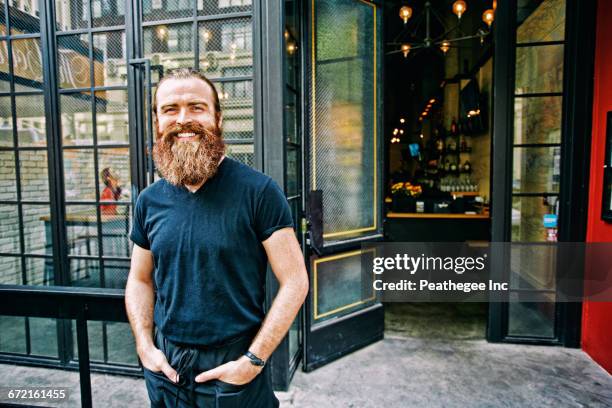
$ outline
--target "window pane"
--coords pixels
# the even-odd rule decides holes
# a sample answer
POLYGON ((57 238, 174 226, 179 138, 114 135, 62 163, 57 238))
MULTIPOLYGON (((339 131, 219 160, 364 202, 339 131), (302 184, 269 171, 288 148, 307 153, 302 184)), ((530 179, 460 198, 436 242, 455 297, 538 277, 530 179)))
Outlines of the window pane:
MULTIPOLYGON (((104 362, 103 340, 104 340, 102 328, 103 322, 99 321, 87 321, 89 356, 90 360, 93 361, 104 362)), ((75 357, 78 361, 78 347, 77 338, 76 321, 73 321, 72 329, 73 337, 73 352, 75 357)))
MULTIPOLYGON (((125 288, 130 267, 130 260, 104 260, 104 287, 111 288, 123 289, 125 288)), ((113 243, 117 246, 111 247, 111 251, 117 252, 121 252, 121 254, 108 254, 108 256, 126 256, 125 254, 129 250, 125 247, 130 245, 125 233, 122 238, 126 237, 120 241, 115 237, 113 243)), ((108 242, 112 242, 113 238, 107 237, 105 231, 105 248, 109 248, 108 242)))
MULTIPOLYGON (((117 201, 130 202, 130 185, 131 187, 129 160, 129 148, 102 148, 98 150, 99 164, 100 173, 98 179, 101 201, 117 201)), ((107 209, 103 207, 103 213, 112 214, 124 212, 123 206, 111 208, 110 205, 107 209)))
POLYGON ((94 27, 107 27, 119 25, 123 25, 125 22, 125 12, 127 0, 92 0, 92 23, 94 27))
POLYGON ((288 146, 286 152, 286 194, 289 196, 297 195, 299 192, 299 163, 300 151, 293 147, 288 146))
MULTIPOLYGON (((18 209, 16 205, 0 205, 0 252, 5 253, 20 253, 20 241, 19 224, 18 209)), ((0 275, 4 275, 5 271, 1 265, 0 268, 0 275)), ((0 265, 4 263, 1 257, 0 259, 0 265)), ((8 274, 12 274, 13 273, 7 270, 8 274)))
MULTIPOLYGON (((21 259, 17 257, 5 256, 0 256, 0 284, 14 285, 18 285, 23 284, 22 272, 21 267, 21 259)), ((1 328, 2 324, 2 317, 0 317, 0 351, 5 351, 2 337, 5 331, 1 328)))
POLYGON ((221 106, 223 113, 223 134, 225 140, 236 139, 254 139, 254 127, 253 96, 252 81, 240 81, 238 82, 215 83, 217 88, 221 102, 221 106))
POLYGON ((510 261, 511 265, 510 284, 511 289, 523 289, 554 290, 556 286, 556 247, 551 245, 543 244, 530 244, 526 245, 511 245, 510 261))
POLYGON ((44 98, 42 94, 39 95, 25 96, 15 96, 15 108, 17 117, 18 135, 18 144, 20 147, 25 146, 35 146, 42 147, 46 146, 45 110, 44 98))
POLYGON ((55 4, 56 26, 58 30, 69 30, 87 27, 88 13, 88 0, 55 0, 55 4))
POLYGON ((87 205, 66 205, 66 222, 68 253, 71 256, 98 256, 98 244, 97 217, 95 207, 87 205))
MULTIPOLYGON (((70 260, 70 269, 71 285, 81 287, 101 287, 100 280, 100 262, 96 259, 91 259, 79 258, 70 260)), ((92 242, 92 246, 96 244, 92 242)))
POLYGON ((102 33, 93 35, 94 74, 95 82, 95 86, 106 86, 125 85, 127 81, 126 62, 125 33, 122 31, 112 31, 114 32, 102 33))
POLYGON ((25 317, 4 316, 0 316, 0 351, 7 352, 25 354, 27 350, 26 346, 25 317))
POLYGON ((144 28, 144 47, 145 57, 151 59, 152 66, 162 66, 164 71, 175 68, 184 67, 195 67, 195 57, 193 49, 193 26, 190 22, 185 24, 177 24, 153 26, 144 28))
POLYGON ((14 152, 10 151, 0 151, 0 201, 7 200, 16 200, 16 183, 15 160, 14 152))
POLYGON ((523 47, 516 48, 516 71, 515 94, 537 93, 562 92, 563 80, 563 45, 547 45, 543 46, 523 47))
POLYGON ((355 309, 371 303, 376 299, 372 286, 372 278, 371 271, 361 267, 361 251, 354 251, 315 260, 313 266, 313 290, 315 294, 313 298, 313 318, 317 321, 321 321, 354 311, 355 309))
POLYGON ((553 97, 543 97, 515 98, 514 117, 514 144, 549 143, 561 143, 562 96, 555 96, 553 97))
POLYGON ((129 131, 127 97, 127 91, 119 90, 115 91, 99 91, 95 93, 96 101, 96 111, 97 141, 99 145, 107 143, 129 143, 129 131))
POLYGON ((46 150, 29 150, 19 152, 20 171, 21 191, 21 200, 49 201, 48 167, 47 160, 47 154, 46 150))
POLYGON ((515 147, 513 150, 513 192, 518 193, 550 193, 559 191, 560 173, 560 147, 515 147))
POLYGON ((52 242, 50 208, 48 204, 46 205, 23 205, 23 214, 25 253, 52 255, 52 242))
MULTIPOLYGON (((13 120, 11 108, 11 97, 0 97, 0 146, 14 147, 13 125, 12 120, 13 120)), ((0 81, 0 87, 3 83, 3 81, 0 81)))
POLYGON ((198 15, 213 15, 230 13, 252 11, 252 0, 197 0, 198 15))
POLYGON ((58 52, 58 63, 59 85, 62 88, 76 88, 91 87, 90 61, 89 56, 89 42, 87 33, 81 35, 57 36, 58 52))
POLYGON ((542 300, 537 302, 529 301, 521 301, 521 296, 517 293, 511 293, 510 297, 508 323, 508 334, 511 336, 531 336, 546 337, 550 338, 554 336, 555 310, 555 295, 552 293, 544 293, 539 295, 529 294, 530 298, 536 297, 542 300))
MULTIPOLYGON (((559 41, 564 39, 565 17, 565 0, 543 0, 535 9, 526 11, 530 14, 527 17, 519 15, 520 20, 524 20, 517 30, 517 43, 525 43, 545 41, 559 41)), ((538 2, 524 3, 529 4, 537 4, 538 2)))
POLYGON ((73 93, 60 96, 61 114, 61 120, 63 143, 64 146, 77 145, 89 145, 93 144, 93 125, 91 100, 90 93, 73 93))
POLYGON ((544 226, 543 218, 545 214, 557 214, 558 208, 558 197, 554 196, 546 197, 538 196, 540 197, 513 197, 512 208, 512 242, 542 242, 547 241, 549 231, 544 226))
POLYGON ((323 218, 324 238, 331 240, 345 239, 376 232, 378 228, 376 207, 378 182, 375 159, 377 143, 376 83, 379 78, 375 54, 374 16, 370 5, 347 0, 337 1, 326 0, 317 2, 315 38, 316 54, 314 91, 311 110, 311 142, 310 167, 313 171, 310 189, 323 190, 323 218))
POLYGON ((199 28, 200 50, 200 68, 211 78, 238 76, 252 76, 252 23, 250 19, 236 19, 232 20, 217 21, 201 23, 199 28))
MULTIPOLYGON (((53 258, 49 257, 42 258, 36 257, 26 257, 26 270, 27 284, 32 285, 44 285, 46 286, 55 284, 54 277, 54 271, 53 258)), ((51 247, 47 248, 47 253, 51 256, 51 247)))
POLYGON ((45 318, 29 318, 31 347, 31 354, 52 357, 58 357, 57 330, 57 324, 55 319, 45 318))
POLYGON ((107 322, 106 324, 108 348, 108 362, 138 365, 138 357, 137 359, 134 337, 131 331, 128 323, 118 322, 107 322))
POLYGON ((285 112, 284 116, 285 120, 285 140, 291 142, 298 143, 301 141, 298 141, 299 135, 297 111, 298 103, 298 95, 294 92, 286 88, 285 91, 285 112))
POLYGON ((34 38, 32 39, 12 40, 13 68, 16 91, 25 91, 42 90, 43 80, 41 51, 40 46, 40 39, 34 38))
POLYGON ((195 5, 195 0, 143 0, 143 17, 144 21, 152 21, 169 19, 173 19, 192 16, 195 5))
MULTIPOLYGON (((9 11, 11 22, 11 34, 34 33, 40 33, 39 1, 37 0, 30 1, 9 1, 9 11)), ((4 9, 4 4, 1 5, 4 9)))
POLYGON ((232 145, 226 145, 226 155, 241 162, 250 166, 254 166, 254 147, 252 144, 248 144, 242 145, 236 144, 232 145))
MULTIPOLYGON (((0 41, 0 92, 10 92, 10 78, 9 67, 8 50, 6 41, 0 41)), ((4 26, 0 24, 0 35, 4 35, 4 26)))
POLYGON ((69 150, 65 149, 63 153, 64 176, 65 196, 68 201, 84 200, 88 201, 96 199, 95 190, 94 155, 92 149, 79 149, 69 150))

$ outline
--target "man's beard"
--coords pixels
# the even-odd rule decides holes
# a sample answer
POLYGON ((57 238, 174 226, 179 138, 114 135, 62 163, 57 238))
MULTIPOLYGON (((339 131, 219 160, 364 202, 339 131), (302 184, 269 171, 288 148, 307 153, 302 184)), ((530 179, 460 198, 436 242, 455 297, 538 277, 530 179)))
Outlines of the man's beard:
POLYGON ((226 150, 219 127, 215 126, 214 130, 208 129, 196 123, 188 123, 182 126, 171 126, 164 131, 153 148, 153 157, 157 170, 170 183, 178 186, 195 185, 208 180, 215 175, 221 158, 226 150), (192 141, 177 141, 178 133, 194 133, 197 138, 192 141))

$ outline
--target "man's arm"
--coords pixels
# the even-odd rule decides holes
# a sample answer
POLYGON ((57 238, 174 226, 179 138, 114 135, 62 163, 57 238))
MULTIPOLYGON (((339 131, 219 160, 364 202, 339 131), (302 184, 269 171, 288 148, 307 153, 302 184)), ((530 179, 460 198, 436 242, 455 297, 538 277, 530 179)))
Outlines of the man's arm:
MULTIPOLYGON (((249 349, 256 356, 267 361, 288 331, 307 295, 309 283, 301 249, 292 228, 283 228, 273 233, 267 240, 263 241, 263 245, 273 272, 279 283, 279 289, 271 307, 267 314, 259 331, 249 349)), ((244 384, 250 382, 263 368, 252 365, 248 358, 243 356, 237 360, 232 361, 200 374, 196 378, 196 382, 202 382, 217 379, 234 384, 244 384)))
POLYGON ((154 291, 152 274, 154 267, 153 257, 151 251, 142 248, 134 243, 131 260, 131 266, 125 290, 125 301, 127 314, 135 339, 137 352, 144 367, 152 371, 162 372, 172 381, 177 381, 177 373, 169 364, 164 354, 154 344, 152 335, 153 329, 154 291))

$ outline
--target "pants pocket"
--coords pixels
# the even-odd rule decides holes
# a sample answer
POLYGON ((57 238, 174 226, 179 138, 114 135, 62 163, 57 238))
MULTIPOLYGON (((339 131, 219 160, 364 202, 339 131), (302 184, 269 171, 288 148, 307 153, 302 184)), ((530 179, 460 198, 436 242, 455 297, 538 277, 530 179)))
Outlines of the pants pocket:
POLYGON ((223 391, 217 388, 215 399, 215 408, 241 408, 241 397, 244 390, 234 391, 223 391))

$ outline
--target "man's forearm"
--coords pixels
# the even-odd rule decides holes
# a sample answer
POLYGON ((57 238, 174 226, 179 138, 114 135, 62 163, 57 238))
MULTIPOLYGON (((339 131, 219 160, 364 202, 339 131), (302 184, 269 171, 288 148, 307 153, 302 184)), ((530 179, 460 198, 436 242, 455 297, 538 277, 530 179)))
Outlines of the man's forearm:
POLYGON ((129 321, 135 338, 137 351, 153 345, 153 336, 152 338, 153 324, 154 292, 153 284, 134 279, 128 279, 126 287, 126 308, 129 321))
POLYGON ((307 285, 305 286, 299 280, 286 283, 281 285, 270 309, 267 314, 259 331, 249 349, 253 354, 267 361, 288 331, 296 316, 303 302, 307 292, 307 285))

